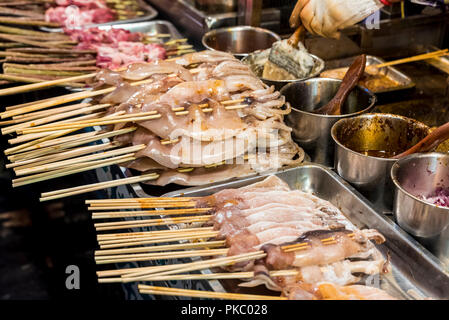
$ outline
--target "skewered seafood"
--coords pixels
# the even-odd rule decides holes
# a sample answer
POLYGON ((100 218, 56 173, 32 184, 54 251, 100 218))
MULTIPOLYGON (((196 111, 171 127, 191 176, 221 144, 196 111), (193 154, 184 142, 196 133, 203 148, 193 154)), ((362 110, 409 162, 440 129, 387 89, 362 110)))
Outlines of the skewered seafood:
MULTIPOLYGON (((136 122, 138 129, 134 132, 118 138, 121 143, 137 145, 145 144, 146 148, 135 154, 139 158, 148 158, 150 161, 140 160, 129 162, 129 167, 145 172, 151 170, 158 170, 161 177, 152 184, 164 185, 168 183, 176 183, 186 185, 202 184, 268 170, 274 170, 285 165, 296 165, 304 159, 303 151, 291 140, 291 129, 284 124, 282 115, 290 113, 290 107, 285 105, 285 99, 271 87, 266 87, 250 70, 231 55, 219 52, 206 51, 184 55, 174 61, 157 61, 153 63, 131 63, 124 71, 116 72, 102 70, 97 76, 97 86, 112 84, 118 88, 101 99, 100 103, 108 103, 112 105, 108 111, 108 115, 124 111, 128 114, 152 112, 162 115, 157 119, 136 122), (132 86, 129 81, 151 80, 142 85, 132 86), (191 63, 198 64, 193 70, 186 67, 191 63)), ((113 130, 118 130, 129 125, 124 122, 115 125, 113 130)))
MULTIPOLYGON (((369 282, 372 276, 380 275, 388 272, 388 262, 374 244, 382 244, 386 240, 377 230, 371 229, 360 230, 355 226, 331 203, 311 194, 297 190, 291 190, 287 184, 276 176, 270 176, 263 181, 237 189, 224 189, 212 195, 198 198, 187 198, 135 199, 117 201, 118 208, 127 208, 127 204, 143 208, 165 206, 169 208, 186 206, 202 216, 191 216, 192 219, 167 217, 167 223, 194 223, 189 227, 180 229, 176 235, 183 239, 181 231, 187 235, 204 234, 205 241, 204 248, 212 241, 223 241, 227 249, 201 250, 202 255, 226 255, 227 257, 203 261, 209 267, 218 266, 232 272, 233 276, 242 275, 240 287, 253 287, 264 285, 271 290, 280 292, 290 299, 395 299, 382 290, 362 285, 369 282), (204 231, 198 229, 198 223, 203 225, 204 231)), ((195 269, 197 263, 192 262, 190 267, 175 269, 176 265, 167 266, 167 272, 146 270, 138 271, 126 270, 129 275, 123 276, 129 281, 156 280, 169 274, 175 274, 195 269)), ((106 243, 126 242, 119 246, 145 244, 129 234, 110 235, 103 235, 106 243)), ((123 252, 144 252, 149 247, 123 249, 123 252)), ((92 207, 101 210, 110 209, 110 201, 92 207)), ((118 222, 119 229, 123 223, 128 227, 133 222, 118 222)), ((150 242, 163 234, 156 233, 153 239, 148 234, 150 242)), ((114 222, 104 224, 106 228, 113 228, 114 222)), ((174 230, 173 235, 169 235, 165 241, 170 241, 175 235, 174 230)), ((191 275, 177 275, 179 280, 191 275)), ((95 226, 102 230, 103 222, 95 226)), ((157 247, 150 247, 152 251, 157 251, 157 247)), ((110 250, 100 255, 111 254, 110 250)), ((106 214, 98 212, 99 217, 106 214)))

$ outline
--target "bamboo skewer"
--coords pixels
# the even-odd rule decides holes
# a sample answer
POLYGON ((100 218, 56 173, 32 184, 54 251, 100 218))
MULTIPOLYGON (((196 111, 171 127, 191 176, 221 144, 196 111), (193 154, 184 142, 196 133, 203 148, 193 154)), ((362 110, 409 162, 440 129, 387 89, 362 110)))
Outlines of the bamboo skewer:
MULTIPOLYGON (((236 279, 240 280, 247 279, 251 279, 255 277, 255 273, 250 271, 250 272, 219 273, 197 274, 184 274, 153 277, 153 281, 172 281, 176 280, 180 281, 191 280, 217 280, 236 279)), ((298 274, 298 270, 280 270, 276 271, 270 271, 269 274, 270 277, 288 276, 295 276, 298 274)), ((98 281, 100 283, 113 283, 122 282, 122 280, 119 276, 118 278, 99 278, 98 281)))
POLYGON ((140 241, 154 240, 158 240, 170 238, 170 239, 177 238, 175 239, 186 240, 180 237, 193 235, 195 236, 202 235, 206 235, 213 234, 214 237, 219 233, 208 227, 193 227, 191 228, 184 228, 177 230, 169 230, 172 232, 167 232, 163 233, 162 231, 170 231, 168 230, 163 230, 140 232, 135 232, 129 233, 128 232, 129 236, 123 233, 124 235, 120 237, 108 238, 103 238, 97 240, 100 245, 115 244, 140 241))
POLYGON ((40 200, 42 202, 66 197, 81 194, 99 190, 129 184, 148 181, 157 179, 160 175, 153 173, 147 174, 136 177, 120 179, 118 180, 104 182, 91 184, 77 187, 64 189, 45 193, 42 194, 40 200))
POLYGON ((213 208, 194 208, 190 209, 178 209, 168 210, 136 211, 131 211, 125 212, 121 211, 115 212, 92 212, 92 219, 118 218, 127 217, 139 217, 173 215, 182 215, 200 213, 204 213, 208 212, 213 208))
POLYGON ((13 187, 16 187, 47 180, 65 176, 86 171, 103 167, 115 164, 119 164, 125 162, 131 161, 137 159, 133 155, 133 153, 123 155, 111 158, 104 160, 92 161, 78 164, 70 166, 67 168, 59 169, 48 172, 36 174, 22 178, 18 178, 13 180, 13 187))
POLYGON ((112 256, 118 254, 134 253, 157 252, 179 250, 199 248, 210 248, 223 247, 225 244, 225 240, 221 240, 219 241, 199 242, 179 244, 167 245, 151 246, 130 248, 120 249, 114 249, 98 250, 95 252, 95 256, 105 256, 110 255, 112 256))
POLYGON ((89 113, 100 110, 104 109, 110 106, 109 104, 100 104, 98 105, 88 106, 76 109, 71 111, 53 114, 54 115, 44 117, 44 118, 37 119, 7 127, 1 130, 2 134, 7 134, 18 131, 23 129, 42 125, 51 122, 62 119, 71 117, 77 115, 89 113))
POLYGON ((262 251, 256 251, 258 252, 246 253, 244 254, 221 258, 217 258, 206 261, 193 262, 189 263, 171 265, 167 265, 159 267, 155 267, 154 269, 146 271, 142 271, 128 274, 122 277, 123 282, 146 281, 152 280, 152 277, 156 277, 166 275, 178 274, 180 273, 200 270, 231 265, 244 261, 255 260, 265 257, 266 253, 262 251))
POLYGON ((135 114, 134 116, 129 114, 124 117, 110 117, 110 119, 96 119, 90 121, 78 122, 72 122, 64 124, 56 125, 49 125, 32 128, 25 128, 17 130, 16 129, 17 133, 21 134, 38 133, 43 132, 63 130, 70 129, 81 129, 86 127, 95 126, 107 125, 120 123, 127 122, 134 122, 151 120, 160 118, 162 114, 156 114, 152 111, 145 114, 152 114, 145 116, 139 116, 139 114, 135 114))
MULTIPOLYGON (((89 98, 100 95, 109 93, 115 90, 117 87, 111 87, 107 88, 93 91, 86 91, 73 93, 61 96, 54 98, 46 99, 24 107, 18 108, 14 106, 10 109, 0 114, 2 119, 7 118, 18 115, 47 108, 54 106, 83 99, 89 98)), ((153 82, 152 78, 140 81, 134 82, 129 85, 135 86, 148 83, 153 82)))
POLYGON ((420 61, 442 56, 447 55, 449 50, 447 49, 443 49, 445 50, 440 50, 428 53, 415 56, 397 60, 380 64, 374 65, 372 67, 380 68, 390 66, 407 63, 412 62, 420 61))
POLYGON ((60 161, 56 161, 50 164, 40 165, 27 168, 19 169, 14 169, 17 176, 37 173, 57 169, 75 164, 82 163, 86 163, 86 161, 98 160, 99 159, 131 153, 137 152, 145 148, 145 145, 136 145, 105 152, 97 153, 90 155, 74 158, 67 160, 60 161))
POLYGON ((10 161, 22 160, 26 160, 37 157, 46 155, 50 153, 57 152, 96 141, 127 133, 134 131, 137 127, 131 127, 109 132, 97 134, 93 134, 93 135, 86 138, 65 142, 52 146, 47 147, 42 149, 35 150, 28 153, 24 154, 13 155, 10 159, 10 161))
MULTIPOLYGON (((208 280, 241 279, 250 279, 254 278, 255 274, 254 272, 250 271, 248 272, 219 273, 201 274, 186 274, 163 276, 157 277, 152 281, 161 281, 184 280, 208 280)), ((280 270, 276 271, 270 271, 269 273, 270 277, 289 276, 296 276, 299 272, 296 270, 280 270)), ((101 282, 105 283, 108 282, 112 282, 111 279, 103 278, 101 282)), ((119 278, 112 279, 117 279, 121 279, 119 278)))
POLYGON ((69 84, 69 83, 88 79, 94 77, 97 73, 77 76, 61 79, 31 84, 15 87, 0 90, 0 96, 10 95, 25 92, 29 92, 35 90, 44 88, 55 85, 64 84, 69 84))
POLYGON ((130 228, 156 226, 172 224, 190 223, 197 222, 205 222, 210 219, 211 215, 207 215, 203 216, 195 216, 174 218, 152 219, 141 220, 129 221, 111 222, 101 223, 96 223, 95 227, 97 231, 113 230, 130 228))
POLYGON ((102 199, 90 200, 86 200, 85 203, 94 206, 99 205, 97 206, 106 205, 110 205, 110 203, 136 203, 159 202, 182 202, 184 201, 189 202, 193 200, 199 199, 201 197, 154 197, 152 198, 131 198, 109 199, 102 199))
POLYGON ((163 295, 174 296, 194 297, 201 298, 221 299, 230 300, 289 300, 285 297, 262 295, 239 294, 233 293, 226 293, 207 291, 194 290, 152 286, 144 285, 139 284, 138 288, 140 293, 145 294, 163 295))
POLYGON ((165 207, 166 208, 191 208, 196 206, 196 202, 182 202, 178 203, 165 203, 167 204, 159 203, 155 203, 131 205, 127 205, 119 206, 121 205, 110 206, 88 207, 88 210, 110 210, 131 209, 152 209, 165 207))
POLYGON ((97 234, 97 238, 99 242, 106 240, 111 240, 124 239, 147 236, 147 237, 152 236, 169 235, 185 233, 213 231, 213 227, 200 227, 198 228, 193 228, 173 229, 148 231, 134 232, 117 233, 97 234))
POLYGON ((29 167, 42 165, 74 157, 99 151, 103 151, 107 150, 121 146, 121 143, 115 142, 108 142, 110 143, 98 144, 94 145, 80 148, 73 149, 60 153, 56 155, 50 155, 36 158, 12 163, 6 164, 6 168, 29 168, 29 167))
POLYGON ((97 264, 103 264, 116 263, 136 261, 140 261, 163 260, 180 258, 197 257, 205 257, 225 255, 229 249, 228 248, 224 249, 211 249, 199 250, 183 251, 165 252, 161 252, 145 254, 136 254, 109 256, 101 256, 95 258, 97 264))
POLYGON ((127 242, 123 241, 116 241, 112 243, 103 244, 105 243, 99 243, 101 249, 110 249, 115 248, 136 246, 143 245, 162 243, 177 242, 186 240, 203 239, 207 239, 216 237, 219 233, 215 231, 211 231, 208 233, 201 233, 178 235, 154 237, 149 237, 148 239, 142 238, 137 239, 139 240, 128 240, 127 242))

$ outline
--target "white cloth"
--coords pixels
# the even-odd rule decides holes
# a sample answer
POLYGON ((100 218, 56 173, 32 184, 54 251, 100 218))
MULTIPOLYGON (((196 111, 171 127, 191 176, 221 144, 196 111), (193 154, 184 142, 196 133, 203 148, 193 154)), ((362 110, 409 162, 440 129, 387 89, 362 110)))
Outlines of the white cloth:
POLYGON ((332 38, 338 38, 340 34, 338 31, 344 28, 355 24, 361 21, 381 8, 384 5, 378 0, 299 0, 294 10, 298 13, 296 19, 300 18, 303 24, 311 33, 332 38))

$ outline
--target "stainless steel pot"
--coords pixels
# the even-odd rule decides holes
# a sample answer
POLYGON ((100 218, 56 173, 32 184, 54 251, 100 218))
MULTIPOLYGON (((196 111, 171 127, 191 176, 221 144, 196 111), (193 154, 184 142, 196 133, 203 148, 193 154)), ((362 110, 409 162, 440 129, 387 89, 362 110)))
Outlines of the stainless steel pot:
POLYGON ((357 86, 349 96, 343 108, 342 115, 322 115, 311 112, 321 107, 330 101, 337 92, 342 80, 322 78, 315 78, 300 82, 292 83, 285 86, 280 92, 292 106, 292 111, 286 118, 286 123, 293 128, 293 138, 306 152, 310 156, 312 161, 321 164, 332 167, 334 163, 334 145, 331 135, 331 128, 340 119, 351 117, 370 111, 374 106, 376 102, 376 96, 366 89, 357 86))
POLYGON ((398 154, 414 145, 429 133, 429 128, 421 122, 401 116, 389 114, 367 114, 352 118, 339 120, 332 128, 331 134, 335 144, 335 168, 338 174, 353 185, 381 210, 390 211, 393 203, 393 186, 390 176, 390 169, 396 161, 395 159, 362 154, 366 151, 371 152, 385 152, 393 154, 398 154))
POLYGON ((402 228, 414 235, 420 237, 433 237, 440 234, 449 224, 449 208, 432 204, 421 199, 420 196, 429 197, 438 188, 449 188, 449 155, 440 153, 428 153, 426 154, 413 154, 399 160, 392 166, 391 173, 391 177, 395 187, 395 196, 393 212, 397 222, 402 228))
POLYGON ((232 54, 238 58, 242 58, 255 51, 271 48, 272 44, 277 41, 281 40, 280 36, 269 30, 261 28, 248 26, 237 26, 239 27, 234 27, 215 29, 205 34, 202 39, 202 43, 207 49, 212 50, 228 52, 232 54))

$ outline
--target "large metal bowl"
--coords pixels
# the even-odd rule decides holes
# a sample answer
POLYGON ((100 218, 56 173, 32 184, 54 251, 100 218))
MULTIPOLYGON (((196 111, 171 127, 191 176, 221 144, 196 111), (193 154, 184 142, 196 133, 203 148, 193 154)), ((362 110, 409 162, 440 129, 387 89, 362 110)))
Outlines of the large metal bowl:
POLYGON ((436 205, 422 200, 420 196, 428 197, 438 188, 449 188, 449 155, 441 153, 428 153, 426 154, 415 154, 402 158, 394 164, 391 170, 391 177, 395 187, 395 196, 393 212, 398 223, 402 228, 416 236, 423 237, 433 237, 440 234, 449 224, 449 208, 436 205))
POLYGON ((351 117, 370 111, 374 106, 376 102, 376 96, 366 89, 357 87, 352 91, 343 107, 343 115, 336 115, 338 116, 316 114, 312 112, 326 104, 335 96, 341 83, 341 80, 321 78, 315 78, 300 82, 292 83, 287 85, 281 90, 281 94, 286 97, 286 101, 290 103, 292 107, 292 111, 286 118, 286 122, 293 130, 292 132, 293 138, 306 152, 310 156, 312 161, 321 164, 332 167, 334 163, 334 145, 331 135, 331 128, 337 121, 344 118, 351 117))
POLYGON ((262 77, 263 73, 264 67, 270 53, 270 49, 265 50, 253 52, 246 57, 242 59, 242 62, 248 65, 255 74, 265 83, 270 86, 275 86, 275 89, 279 91, 285 86, 291 83, 297 83, 307 79, 314 78, 318 76, 324 70, 325 66, 325 62, 320 58, 314 55, 311 55, 315 61, 315 65, 310 73, 307 77, 291 80, 271 80, 262 77))
POLYGON ((245 57, 255 51, 271 48, 273 43, 281 40, 280 36, 269 30, 261 28, 248 26, 237 26, 239 27, 234 27, 215 29, 205 34, 202 39, 203 45, 208 49, 212 50, 228 52, 239 58, 245 57))
POLYGON ((357 117, 339 120, 332 128, 331 134, 335 144, 335 168, 338 174, 353 185, 381 210, 390 211, 393 203, 393 194, 394 188, 390 176, 391 168, 397 159, 366 155, 361 152, 366 151, 383 151, 401 153, 414 145, 426 136, 430 132, 429 127, 422 123, 412 119, 392 114, 365 114, 357 117))

